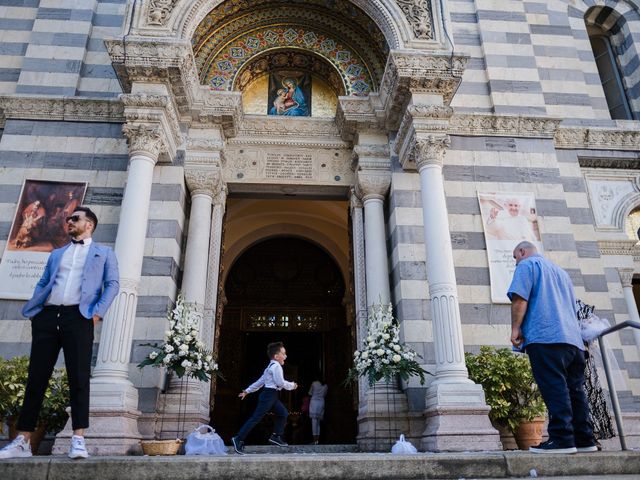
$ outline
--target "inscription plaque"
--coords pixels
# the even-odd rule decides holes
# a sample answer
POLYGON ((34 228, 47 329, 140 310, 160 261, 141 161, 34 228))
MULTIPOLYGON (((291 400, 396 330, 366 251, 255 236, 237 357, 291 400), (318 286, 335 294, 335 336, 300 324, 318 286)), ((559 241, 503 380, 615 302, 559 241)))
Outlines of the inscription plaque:
POLYGON ((292 153, 268 152, 266 158, 265 177, 271 179, 288 179, 309 180, 313 180, 313 161, 311 153, 292 153))

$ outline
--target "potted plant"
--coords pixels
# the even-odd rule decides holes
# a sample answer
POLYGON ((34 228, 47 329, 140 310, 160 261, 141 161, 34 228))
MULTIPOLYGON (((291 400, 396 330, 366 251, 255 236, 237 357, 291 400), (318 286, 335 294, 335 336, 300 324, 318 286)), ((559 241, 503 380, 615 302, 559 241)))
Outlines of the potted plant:
MULTIPOLYGON (((17 434, 16 425, 24 397, 28 377, 29 357, 21 356, 7 360, 0 357, 0 426, 3 432, 5 423, 9 426, 9 438, 14 438, 17 434)), ((48 432, 55 434, 64 428, 68 417, 66 410, 69 404, 69 389, 66 371, 62 369, 56 369, 53 373, 48 387, 46 391, 35 432, 31 436, 31 450, 35 454, 44 435, 48 432)))
MULTIPOLYGON (((164 344, 149 344, 153 349, 137 367, 142 368, 149 365, 165 369, 181 378, 186 376, 206 382, 215 374, 219 376, 218 365, 213 358, 212 353, 204 348, 204 344, 199 339, 199 322, 200 318, 196 311, 195 306, 184 301, 183 295, 179 294, 174 308, 168 311, 169 330, 165 332, 164 344)), ((178 438, 174 440, 150 440, 141 442, 143 452, 148 455, 176 455, 183 440, 178 438)))
POLYGON ((479 354, 465 353, 467 367, 470 379, 482 385, 484 390, 487 404, 491 407, 490 418, 495 426, 503 433, 507 431, 514 435, 519 448, 525 449, 540 442, 546 408, 532 374, 529 361, 526 355, 512 352, 509 348, 498 348, 487 346, 481 346, 479 354))

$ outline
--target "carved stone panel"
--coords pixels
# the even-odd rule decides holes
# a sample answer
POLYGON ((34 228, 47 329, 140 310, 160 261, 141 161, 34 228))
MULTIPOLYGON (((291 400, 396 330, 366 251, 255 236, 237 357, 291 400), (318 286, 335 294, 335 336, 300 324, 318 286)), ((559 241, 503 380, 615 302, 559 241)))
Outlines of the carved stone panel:
POLYGON ((412 28, 415 38, 430 40, 434 38, 433 33, 433 18, 431 9, 430 0, 396 0, 396 2, 403 12, 412 28))
POLYGON ((640 197, 638 188, 636 175, 632 173, 628 175, 608 175, 600 173, 588 172, 586 176, 586 181, 591 204, 596 225, 596 229, 601 230, 622 230, 624 226, 624 216, 631 200, 640 197))
POLYGON ((350 151, 346 149, 323 149, 259 146, 234 146, 225 148, 224 154, 226 161, 223 174, 225 181, 231 184, 235 183, 288 184, 327 185, 345 187, 353 184, 353 173, 350 167, 350 151))

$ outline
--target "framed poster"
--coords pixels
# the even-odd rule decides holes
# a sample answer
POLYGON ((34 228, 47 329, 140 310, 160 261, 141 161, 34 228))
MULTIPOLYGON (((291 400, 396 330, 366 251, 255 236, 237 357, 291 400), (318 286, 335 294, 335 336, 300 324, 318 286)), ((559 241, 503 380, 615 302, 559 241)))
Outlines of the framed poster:
POLYGON ((66 219, 83 202, 87 187, 87 182, 58 182, 28 179, 24 182, 12 224, 9 237, 0 264, 0 298, 17 299, 30 299, 36 284, 41 277, 50 252, 67 244, 69 240, 66 228, 66 219))
POLYGON ((512 279, 515 268, 515 261, 513 257, 513 249, 522 241, 527 240, 534 244, 540 253, 544 253, 541 239, 534 194, 530 193, 478 193, 478 196, 482 217, 489 264, 492 301, 496 303, 511 303, 507 296, 507 291, 512 279))

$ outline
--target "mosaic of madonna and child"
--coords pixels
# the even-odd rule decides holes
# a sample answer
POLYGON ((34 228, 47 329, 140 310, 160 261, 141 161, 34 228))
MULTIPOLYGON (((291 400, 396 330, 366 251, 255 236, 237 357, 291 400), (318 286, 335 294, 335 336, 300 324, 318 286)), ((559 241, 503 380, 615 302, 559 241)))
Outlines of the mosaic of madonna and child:
POLYGON ((296 73, 289 72, 285 73, 272 73, 269 78, 268 103, 268 115, 295 116, 311 116, 311 90, 312 82, 311 75, 307 73, 296 73))

